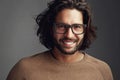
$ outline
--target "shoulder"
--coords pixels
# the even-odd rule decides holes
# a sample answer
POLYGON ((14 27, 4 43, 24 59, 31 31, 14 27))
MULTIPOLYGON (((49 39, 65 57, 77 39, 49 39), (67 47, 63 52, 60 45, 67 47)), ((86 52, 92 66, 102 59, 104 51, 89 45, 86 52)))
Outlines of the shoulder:
POLYGON ((86 54, 86 60, 88 63, 93 65, 100 69, 104 69, 105 68, 109 69, 110 68, 108 64, 104 61, 94 57, 90 55, 86 54))
POLYGON ((32 67, 33 65, 42 64, 46 59, 49 54, 47 50, 46 52, 39 53, 31 56, 25 57, 20 60, 19 61, 16 66, 25 67, 22 69, 27 69, 25 68, 29 69, 29 67, 32 67))
POLYGON ((86 55, 86 59, 87 63, 91 64, 95 67, 97 68, 95 69, 98 69, 100 73, 104 76, 105 80, 112 80, 113 76, 112 77, 112 72, 110 66, 108 65, 109 64, 104 61, 94 57, 87 54, 86 55), (107 73, 107 74, 106 75, 106 73, 107 73))
POLYGON ((22 59, 17 62, 11 70, 8 75, 7 80, 14 80, 12 79, 17 80, 24 80, 25 76, 27 76, 28 75, 30 71, 33 71, 30 69, 36 69, 39 63, 40 66, 44 61, 45 59, 44 60, 45 56, 49 53, 47 52, 42 52, 44 53, 39 53, 32 56, 22 58, 22 59))
POLYGON ((34 63, 41 62, 44 60, 46 60, 46 59, 49 55, 49 51, 45 51, 47 52, 38 53, 34 55, 22 58, 18 63, 20 63, 22 65, 26 65, 34 63))
POLYGON ((22 60, 18 60, 20 61, 16 63, 11 70, 8 75, 6 80, 24 80, 25 72, 24 70, 26 70, 26 65, 27 67, 26 61, 24 59, 20 59, 22 60))
POLYGON ((108 64, 104 61, 94 57, 90 55, 86 54, 86 60, 87 62, 95 65, 104 66, 108 66, 108 64))

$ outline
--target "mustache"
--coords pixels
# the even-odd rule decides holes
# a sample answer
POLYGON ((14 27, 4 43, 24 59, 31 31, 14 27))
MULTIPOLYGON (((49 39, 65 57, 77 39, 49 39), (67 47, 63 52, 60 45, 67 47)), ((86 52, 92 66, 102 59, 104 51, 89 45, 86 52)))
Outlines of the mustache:
POLYGON ((64 37, 65 38, 61 38, 60 41, 65 41, 63 40, 70 41, 77 42, 78 40, 79 39, 75 39, 64 37))

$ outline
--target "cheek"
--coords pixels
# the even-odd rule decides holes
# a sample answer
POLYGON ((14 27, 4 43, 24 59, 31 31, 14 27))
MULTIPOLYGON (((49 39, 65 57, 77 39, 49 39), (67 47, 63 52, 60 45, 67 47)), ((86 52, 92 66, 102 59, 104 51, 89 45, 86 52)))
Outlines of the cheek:
POLYGON ((62 36, 62 34, 53 34, 55 40, 56 38, 57 42, 62 36))
POLYGON ((84 35, 83 33, 82 35, 79 35, 78 37, 80 43, 82 39, 83 41, 84 35))

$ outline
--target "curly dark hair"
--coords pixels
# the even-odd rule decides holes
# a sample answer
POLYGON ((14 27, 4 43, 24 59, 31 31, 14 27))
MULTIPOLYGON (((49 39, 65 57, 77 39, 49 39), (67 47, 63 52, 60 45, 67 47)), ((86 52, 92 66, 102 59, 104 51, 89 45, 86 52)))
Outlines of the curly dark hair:
POLYGON ((38 36, 40 41, 45 47, 49 49, 53 49, 54 45, 55 46, 53 38, 53 35, 50 33, 53 32, 52 26, 53 28, 53 24, 55 21, 55 19, 58 13, 64 9, 77 9, 77 10, 82 12, 83 16, 83 23, 86 24, 87 24, 87 25, 84 37, 83 42, 79 49, 80 50, 86 50, 84 49, 89 48, 90 44, 93 42, 96 37, 96 27, 92 25, 91 15, 91 11, 88 4, 85 0, 52 0, 52 1, 48 3, 48 8, 37 16, 36 19, 36 23, 37 23, 39 27, 37 31, 37 36, 38 36))

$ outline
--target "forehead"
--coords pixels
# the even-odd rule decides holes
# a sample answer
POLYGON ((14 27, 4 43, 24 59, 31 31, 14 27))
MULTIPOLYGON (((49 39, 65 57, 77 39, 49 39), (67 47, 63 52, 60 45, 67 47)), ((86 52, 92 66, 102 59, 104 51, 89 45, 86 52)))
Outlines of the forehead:
POLYGON ((56 22, 65 23, 69 24, 78 23, 83 23, 83 16, 82 12, 75 9, 65 9, 61 11, 57 14, 56 18, 56 22))

